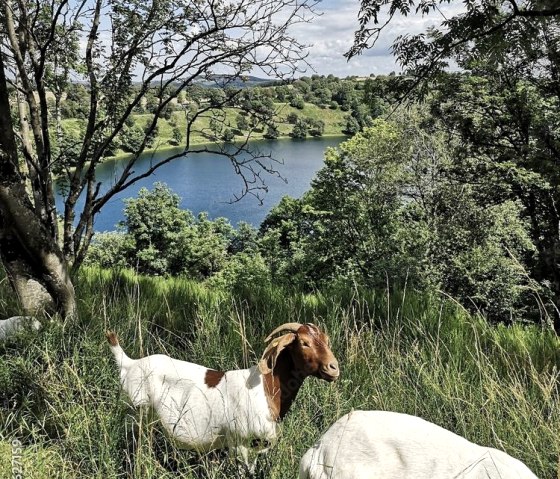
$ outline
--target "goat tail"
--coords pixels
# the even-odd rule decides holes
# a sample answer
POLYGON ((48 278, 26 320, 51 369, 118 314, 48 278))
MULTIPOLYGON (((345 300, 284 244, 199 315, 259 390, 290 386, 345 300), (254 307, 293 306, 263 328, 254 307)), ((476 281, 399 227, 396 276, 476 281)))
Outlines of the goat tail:
POLYGON ((116 361, 119 366, 123 366, 132 361, 132 359, 128 357, 122 348, 119 343, 117 334, 113 331, 106 331, 106 337, 113 353, 116 361))

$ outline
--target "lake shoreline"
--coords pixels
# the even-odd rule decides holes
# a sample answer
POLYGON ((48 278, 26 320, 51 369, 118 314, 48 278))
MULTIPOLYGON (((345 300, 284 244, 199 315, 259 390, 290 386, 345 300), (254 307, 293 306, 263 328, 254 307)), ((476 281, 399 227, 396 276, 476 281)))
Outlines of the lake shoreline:
MULTIPOLYGON (((247 143, 265 142, 288 141, 289 140, 295 142, 320 141, 322 139, 351 138, 351 136, 344 134, 325 134, 319 137, 297 138, 293 138, 289 136, 282 136, 275 139, 269 139, 261 137, 249 140, 247 143)), ((180 146, 170 146, 148 149, 141 153, 140 158, 144 158, 148 156, 164 153, 169 153, 173 152, 180 153, 184 148, 180 146)), ((133 157, 133 153, 123 153, 105 158, 104 161, 125 161, 133 157)), ((190 145, 192 147, 199 147, 207 145, 236 144, 233 142, 222 142, 208 141, 206 142, 196 142, 190 145)))

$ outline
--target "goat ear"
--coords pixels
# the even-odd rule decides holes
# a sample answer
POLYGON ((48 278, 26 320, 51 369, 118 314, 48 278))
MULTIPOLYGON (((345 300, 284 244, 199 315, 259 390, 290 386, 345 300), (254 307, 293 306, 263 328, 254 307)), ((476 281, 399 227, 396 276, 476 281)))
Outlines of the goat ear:
POLYGON ((296 334, 292 333, 288 333, 272 341, 265 350, 259 363, 259 369, 263 375, 272 372, 276 363, 277 358, 284 349, 296 339, 296 334))

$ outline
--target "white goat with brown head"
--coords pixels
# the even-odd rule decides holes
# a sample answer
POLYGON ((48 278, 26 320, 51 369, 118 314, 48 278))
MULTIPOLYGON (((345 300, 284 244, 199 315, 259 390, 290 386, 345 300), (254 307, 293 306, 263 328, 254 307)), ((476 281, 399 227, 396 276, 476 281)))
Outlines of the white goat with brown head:
POLYGON ((332 382, 339 377, 338 363, 330 349, 328 337, 315 326, 310 324, 288 323, 276 328, 265 340, 269 343, 258 365, 243 370, 218 371, 196 364, 171 358, 165 355, 153 355, 135 360, 128 357, 120 346, 115 332, 108 332, 107 337, 120 370, 120 379, 123 388, 135 406, 149 406, 154 410, 168 434, 180 447, 201 452, 222 448, 236 448, 248 466, 248 447, 263 448, 277 438, 277 424, 287 413, 306 377, 312 375, 332 382), (273 337, 279 333, 286 333, 279 337, 273 337))

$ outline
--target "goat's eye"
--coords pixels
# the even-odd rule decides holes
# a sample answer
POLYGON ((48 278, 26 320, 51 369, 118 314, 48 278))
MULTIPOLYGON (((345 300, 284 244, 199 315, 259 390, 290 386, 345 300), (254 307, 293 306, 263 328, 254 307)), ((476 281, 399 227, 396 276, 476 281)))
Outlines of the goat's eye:
POLYGON ((306 341, 301 341, 301 343, 302 347, 306 348, 310 347, 310 344, 306 341))

